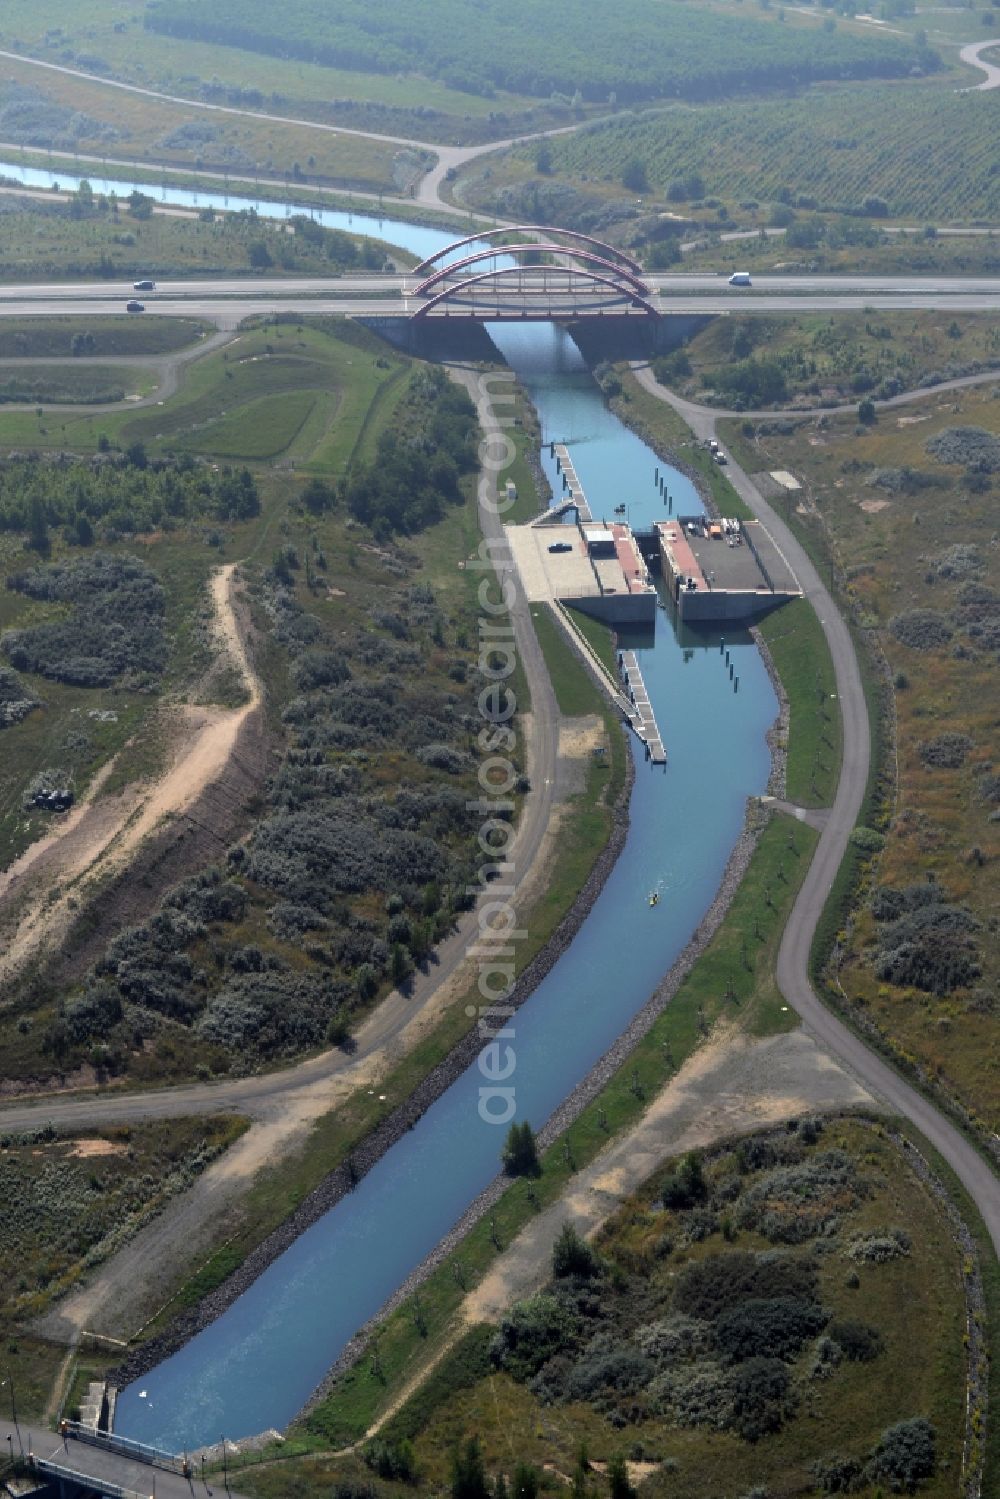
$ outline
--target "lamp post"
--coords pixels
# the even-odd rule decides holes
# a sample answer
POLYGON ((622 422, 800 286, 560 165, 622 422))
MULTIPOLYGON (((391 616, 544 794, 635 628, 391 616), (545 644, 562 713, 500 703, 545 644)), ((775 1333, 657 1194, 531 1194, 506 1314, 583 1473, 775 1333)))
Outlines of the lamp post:
POLYGON ((22 1458, 24 1454, 23 1442, 20 1433, 16 1410, 15 1388, 12 1375, 8 1372, 7 1376, 0 1386, 1 1389, 3 1384, 9 1385, 10 1390, 11 1418, 17 1435, 19 1448, 22 1458))

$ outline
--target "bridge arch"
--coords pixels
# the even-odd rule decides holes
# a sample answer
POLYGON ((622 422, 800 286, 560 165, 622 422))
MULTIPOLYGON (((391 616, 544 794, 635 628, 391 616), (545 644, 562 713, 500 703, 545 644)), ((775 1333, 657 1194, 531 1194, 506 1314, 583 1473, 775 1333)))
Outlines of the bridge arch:
MULTIPOLYGON (((660 314, 650 301, 628 281, 588 269, 544 267, 562 278, 582 280, 608 292, 618 301, 627 300, 630 309, 635 309, 652 318, 659 318, 660 314)), ((467 293, 488 282, 522 275, 523 267, 504 267, 473 275, 455 283, 449 283, 417 308, 412 315, 414 321, 424 319, 436 308, 467 293)), ((554 287, 549 290, 549 295, 570 289, 566 286, 559 288, 554 287)), ((532 314, 522 308, 517 315, 528 319, 532 314)), ((543 286, 536 294, 544 295, 547 289, 543 286)))
MULTIPOLYGON (((634 274, 641 275, 643 268, 637 260, 626 252, 586 234, 573 230, 530 224, 495 228, 479 232, 457 240, 437 251, 414 268, 414 274, 423 274, 452 253, 479 241, 496 239, 509 234, 541 234, 568 240, 572 243, 556 246, 565 253, 574 253, 574 247, 582 247, 634 274)), ((526 248, 537 249, 541 246, 533 244, 526 248)))
MULTIPOLYGON (((437 286, 456 275, 460 275, 472 267, 499 254, 529 251, 572 255, 573 260, 588 268, 594 268, 598 274, 604 274, 628 283, 637 295, 648 295, 648 287, 634 272, 592 251, 577 249, 570 251, 561 244, 529 242, 529 243, 482 249, 439 268, 414 288, 413 295, 431 294, 437 286)), ((521 272, 539 267, 514 266, 506 269, 521 272)))

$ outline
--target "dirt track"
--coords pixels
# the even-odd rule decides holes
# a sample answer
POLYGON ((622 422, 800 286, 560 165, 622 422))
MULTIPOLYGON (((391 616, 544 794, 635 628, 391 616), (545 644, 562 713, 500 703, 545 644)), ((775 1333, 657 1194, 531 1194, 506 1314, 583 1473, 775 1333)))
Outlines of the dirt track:
POLYGON ((244 677, 248 693, 247 703, 235 709, 181 705, 169 711, 168 728, 176 748, 165 774, 149 785, 133 785, 116 797, 103 799, 95 796, 111 767, 99 775, 75 819, 71 816, 41 844, 29 849, 4 875, 0 884, 0 919, 8 910, 15 922, 0 959, 0 985, 6 985, 42 947, 54 948, 70 924, 79 905, 98 882, 128 866, 144 839, 168 818, 184 812, 225 769, 244 723, 260 704, 260 688, 239 633, 233 601, 235 564, 229 564, 214 574, 211 585, 220 645, 244 677), (43 890, 56 892, 51 900, 31 902, 30 896, 43 890))

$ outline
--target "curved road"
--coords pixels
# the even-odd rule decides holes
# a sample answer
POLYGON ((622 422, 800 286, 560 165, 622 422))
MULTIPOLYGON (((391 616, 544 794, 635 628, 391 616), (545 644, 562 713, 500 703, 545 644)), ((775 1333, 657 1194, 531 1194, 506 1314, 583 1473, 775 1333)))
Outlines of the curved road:
POLYGON ((962 62, 981 70, 986 74, 985 81, 971 86, 962 92, 987 91, 1000 87, 1000 67, 983 60, 980 55, 983 51, 993 48, 1000 48, 1000 39, 992 39, 966 45, 962 48, 959 55, 962 62))
MULTIPOLYGON (((834 667, 843 725, 843 764, 835 801, 819 837, 814 857, 790 913, 779 950, 776 975, 782 994, 800 1015, 808 1032, 900 1115, 912 1121, 955 1172, 979 1208, 995 1248, 1000 1255, 1000 1179, 960 1131, 929 1101, 875 1054, 817 998, 809 978, 809 954, 815 930, 860 813, 869 770, 870 728, 861 677, 850 632, 805 550, 775 510, 764 499, 741 467, 730 458, 728 474, 741 498, 766 525, 785 554, 820 621, 830 649, 834 667)), ((632 366, 645 390, 676 408, 702 439, 714 436, 717 412, 679 400, 657 382, 648 367, 632 366)))
MULTIPOLYGON (((581 122, 465 147, 431 143, 313 120, 190 99, 28 56, 0 48, 1 58, 75 78, 86 82, 190 109, 247 118, 320 131, 329 134, 368 139, 436 157, 436 163, 421 179, 414 198, 399 198, 349 190, 352 197, 378 198, 379 202, 416 202, 464 217, 474 217, 469 211, 455 206, 440 196, 440 186, 448 173, 481 155, 503 150, 520 143, 571 132, 580 128, 581 122)), ((124 161, 107 158, 109 164, 141 168, 162 167, 162 163, 124 161)), ((228 173, 229 182, 253 182, 259 179, 228 173)), ((197 172, 201 175, 218 181, 219 173, 197 172)), ((163 169, 189 171, 184 163, 163 169)), ((71 159, 69 153, 54 153, 71 159)), ((596 123, 596 119, 587 119, 586 124, 596 123)), ((279 186, 279 179, 267 179, 279 186)))

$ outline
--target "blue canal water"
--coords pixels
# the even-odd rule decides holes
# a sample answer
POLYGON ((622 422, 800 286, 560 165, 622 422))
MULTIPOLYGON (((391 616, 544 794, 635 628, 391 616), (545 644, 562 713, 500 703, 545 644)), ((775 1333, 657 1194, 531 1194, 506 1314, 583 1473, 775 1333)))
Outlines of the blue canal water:
MULTIPOLYGON (((719 650, 719 635, 684 631, 662 610, 652 631, 634 640, 668 753, 666 769, 637 760, 626 846, 597 901, 567 951, 512 1020, 517 1115, 539 1126, 610 1047, 677 957, 710 904, 743 821, 745 798, 764 789, 770 764, 764 737, 778 707, 759 654, 749 637, 727 630, 726 640, 741 686, 735 694, 719 650), (662 897, 654 909, 647 900, 654 887, 662 897)), ((117 1431, 177 1451, 287 1425, 351 1337, 441 1239, 497 1171, 505 1129, 483 1121, 478 1108, 483 1077, 475 1065, 464 1073, 345 1199, 302 1235, 218 1320, 118 1397, 117 1431)), ((609 515, 622 502, 637 527, 666 512, 654 483, 655 455, 611 414, 570 337, 552 325, 498 325, 491 333, 539 411, 545 441, 566 441, 595 515, 609 515)), ((690 481, 669 470, 675 513, 701 511, 690 481)), ((386 223, 382 232, 395 243, 408 243, 414 226, 386 223)), ((542 463, 556 476, 545 447, 542 463)))
MULTIPOLYGON (((165 205, 235 212, 255 210, 259 217, 282 220, 298 212, 310 216, 325 227, 339 229, 404 248, 424 259, 458 236, 426 225, 391 220, 362 212, 322 209, 312 204, 293 205, 232 193, 216 193, 117 178, 87 176, 93 190, 98 196, 115 193, 121 201, 135 189, 165 205)), ((57 186, 65 191, 75 191, 84 179, 69 172, 35 168, 11 162, 0 162, 0 176, 29 188, 50 190, 57 186)), ((466 254, 487 245, 477 240, 460 252, 466 254)))

